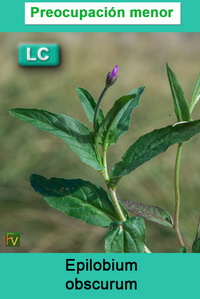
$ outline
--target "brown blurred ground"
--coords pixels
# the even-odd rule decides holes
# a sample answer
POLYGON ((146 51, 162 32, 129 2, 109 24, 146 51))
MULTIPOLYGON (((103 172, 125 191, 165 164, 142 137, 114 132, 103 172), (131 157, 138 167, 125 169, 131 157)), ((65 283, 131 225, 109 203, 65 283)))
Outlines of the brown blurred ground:
MULTIPOLYGON (((104 80, 107 73, 114 65, 118 64, 120 68, 119 77, 115 86, 110 89, 103 103, 103 109, 109 109, 116 98, 128 92, 133 88, 145 85, 146 89, 142 97, 140 106, 133 114, 130 132, 120 138, 116 146, 110 148, 110 165, 119 160, 121 155, 138 136, 152 130, 175 122, 175 117, 169 115, 174 112, 164 64, 168 62, 177 75, 189 100, 196 79, 199 72, 200 50, 200 33, 41 33, 0 33, 0 40, 0 114, 0 130, 1 140, 0 165, 0 252, 102 252, 105 229, 93 227, 68 217, 55 210, 51 209, 44 201, 41 196, 32 190, 29 183, 29 174, 36 173, 49 177, 81 178, 103 186, 101 178, 94 170, 80 162, 74 153, 61 141, 54 136, 39 131, 31 126, 11 117, 8 113, 8 109, 18 107, 39 108, 59 113, 65 113, 88 124, 75 90, 76 85, 87 88, 97 98, 104 84, 104 80), (19 67, 17 63, 17 48, 19 43, 59 43, 62 50, 62 59, 60 67, 54 68, 33 68, 19 67), (21 235, 21 247, 13 249, 4 247, 4 233, 11 231, 19 231, 21 235)), ((173 173, 176 145, 165 153, 145 164, 122 180, 118 193, 121 198, 149 204, 158 205, 173 214, 174 197, 173 188, 173 173)), ((190 247, 194 237, 200 208, 200 161, 199 156, 200 136, 196 136, 184 146, 181 177, 182 188, 181 228, 186 242, 190 247)), ((169 229, 147 222, 147 228, 148 246, 155 252, 177 252, 178 245, 173 232, 169 229)), ((200 106, 197 106, 193 119, 199 118, 200 106)))

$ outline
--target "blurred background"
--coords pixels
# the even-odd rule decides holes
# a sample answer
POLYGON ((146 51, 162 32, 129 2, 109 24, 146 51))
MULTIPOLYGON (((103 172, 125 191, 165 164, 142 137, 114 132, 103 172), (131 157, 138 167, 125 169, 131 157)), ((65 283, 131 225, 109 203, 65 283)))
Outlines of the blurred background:
MULTIPOLYGON (((65 215, 49 207, 40 195, 33 191, 29 182, 29 176, 34 172, 48 177, 81 178, 104 187, 101 177, 96 171, 81 162, 65 143, 54 136, 40 131, 30 125, 11 117, 8 113, 8 109, 20 107, 45 109, 57 113, 64 113, 80 120, 89 126, 75 90, 78 85, 88 89, 96 99, 103 88, 107 73, 118 63, 120 69, 117 82, 109 90, 102 104, 103 109, 108 110, 117 98, 127 93, 135 87, 146 86, 140 105, 133 113, 130 131, 119 139, 117 145, 110 147, 108 158, 110 167, 119 160, 122 154, 139 136, 152 130, 177 122, 173 112, 173 105, 165 68, 166 61, 174 71, 184 89, 187 99, 190 100, 193 88, 199 72, 200 50, 200 33, 4 33, 0 33, 0 114, 0 134, 1 138, 0 165, 0 252, 103 252, 106 229, 93 227, 65 215), (59 43, 62 57, 60 66, 55 68, 39 68, 19 67, 17 61, 17 48, 20 43, 59 43), (4 236, 5 232, 21 232, 21 248, 9 248, 4 246, 4 236)), ((158 205, 173 215, 174 210, 173 172, 177 145, 175 145, 166 152, 145 164, 121 180, 118 191, 118 197, 139 203, 158 205)), ((181 190, 182 198, 180 227, 189 250, 194 239, 200 210, 200 160, 199 155, 200 137, 198 135, 184 145, 181 172, 181 190)), ((154 252, 177 252, 179 248, 174 232, 168 228, 146 221, 147 229, 147 245, 154 252)), ((200 118, 200 105, 197 104, 193 119, 200 118)))

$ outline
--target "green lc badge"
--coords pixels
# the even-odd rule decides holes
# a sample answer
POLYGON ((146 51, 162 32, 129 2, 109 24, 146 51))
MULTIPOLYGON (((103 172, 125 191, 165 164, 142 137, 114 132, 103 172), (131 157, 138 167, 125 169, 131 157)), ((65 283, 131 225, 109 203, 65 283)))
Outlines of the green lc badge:
POLYGON ((60 62, 60 46, 56 44, 21 44, 18 48, 18 61, 19 65, 24 66, 58 66, 60 62))

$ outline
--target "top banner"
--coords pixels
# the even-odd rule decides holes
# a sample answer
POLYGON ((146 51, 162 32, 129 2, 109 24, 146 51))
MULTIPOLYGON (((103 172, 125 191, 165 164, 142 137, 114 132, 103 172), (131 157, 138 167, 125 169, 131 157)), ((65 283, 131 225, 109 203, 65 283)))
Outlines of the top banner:
POLYGON ((72 1, 51 1, 47 0, 39 1, 10 0, 1 4, 1 9, 2 13, 0 21, 0 31, 3 32, 199 32, 199 18, 198 13, 200 9, 200 2, 196 0, 168 1, 115 1, 72 1))
POLYGON ((25 24, 28 25, 100 25, 98 24, 105 25, 181 25, 181 3, 165 3, 161 2, 157 3, 154 2, 150 3, 142 3, 138 2, 132 3, 102 2, 104 3, 88 2, 70 2, 66 3, 44 2, 39 3, 35 2, 25 3, 25 24))

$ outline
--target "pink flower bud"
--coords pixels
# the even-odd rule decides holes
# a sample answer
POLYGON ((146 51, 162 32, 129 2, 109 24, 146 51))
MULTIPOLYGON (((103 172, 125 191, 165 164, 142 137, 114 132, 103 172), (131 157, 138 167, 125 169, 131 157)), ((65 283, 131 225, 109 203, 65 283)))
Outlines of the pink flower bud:
POLYGON ((113 71, 109 72, 106 78, 106 86, 107 88, 114 84, 117 79, 118 73, 119 68, 117 64, 112 70, 113 71))

